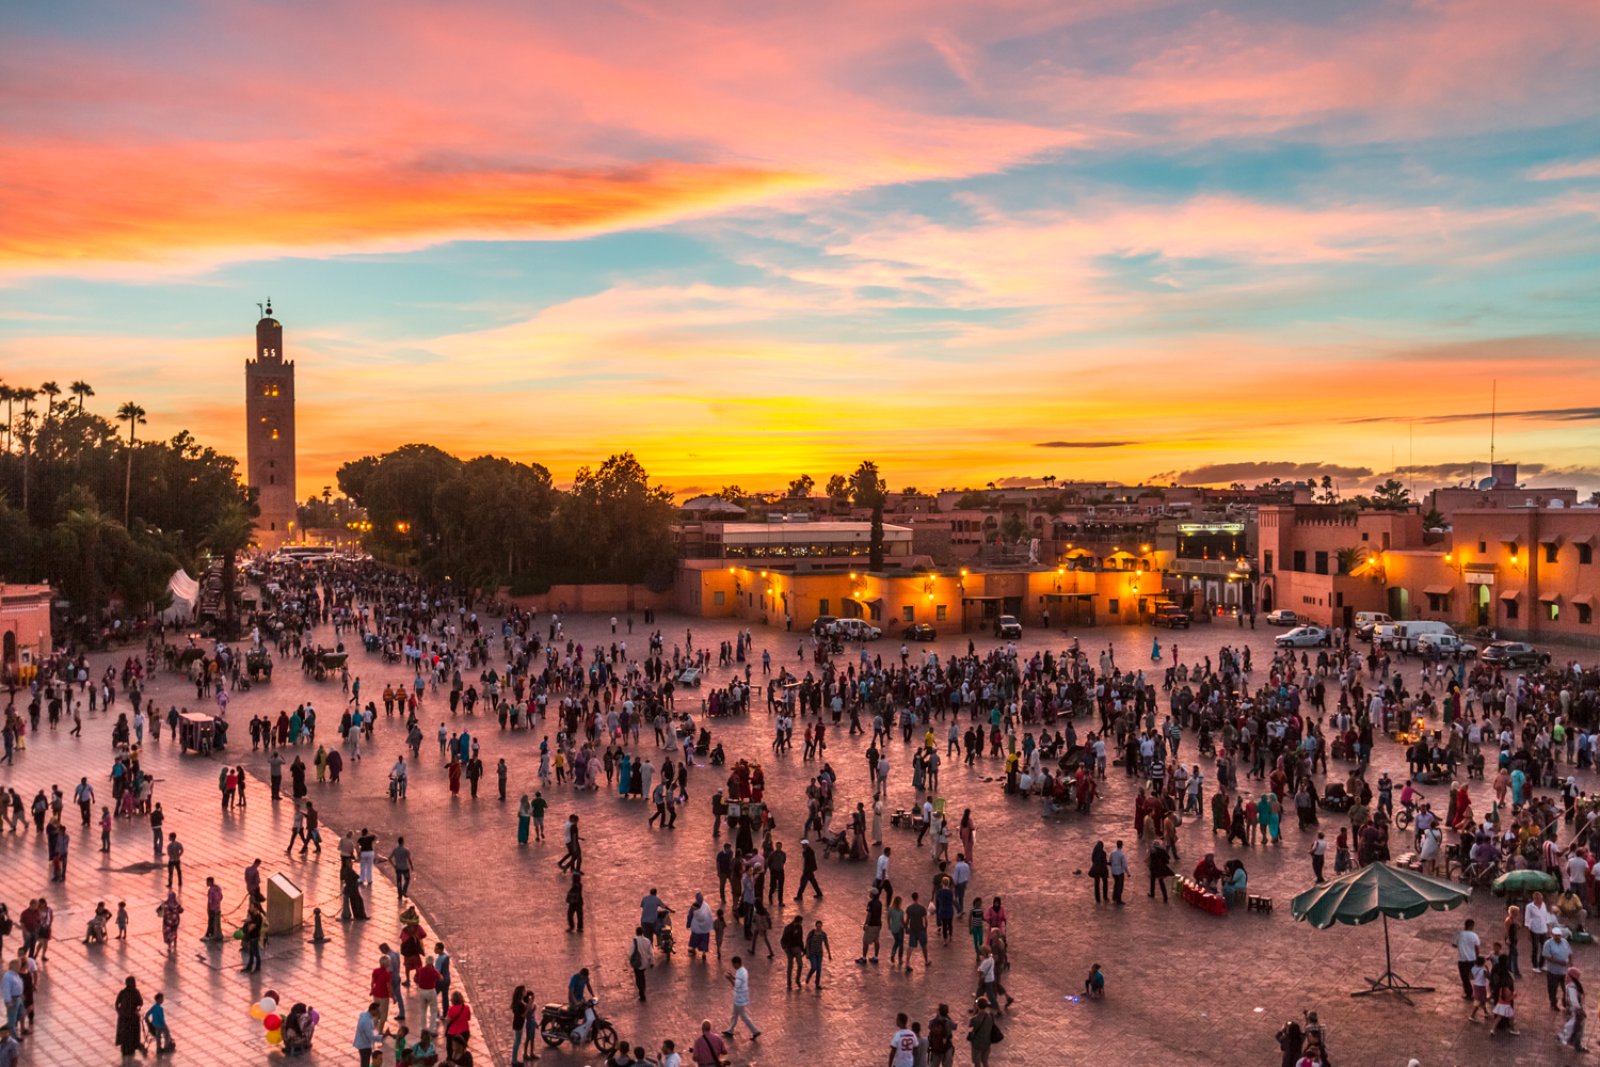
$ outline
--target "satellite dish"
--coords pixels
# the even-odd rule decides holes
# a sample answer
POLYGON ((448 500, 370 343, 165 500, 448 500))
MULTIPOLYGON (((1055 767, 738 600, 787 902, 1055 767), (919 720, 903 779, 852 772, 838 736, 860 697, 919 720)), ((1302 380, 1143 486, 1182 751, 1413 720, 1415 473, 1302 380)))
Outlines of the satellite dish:
POLYGON ((1494 488, 1498 483, 1497 478, 1493 476, 1489 476, 1480 480, 1477 487, 1481 491, 1486 491, 1494 488))

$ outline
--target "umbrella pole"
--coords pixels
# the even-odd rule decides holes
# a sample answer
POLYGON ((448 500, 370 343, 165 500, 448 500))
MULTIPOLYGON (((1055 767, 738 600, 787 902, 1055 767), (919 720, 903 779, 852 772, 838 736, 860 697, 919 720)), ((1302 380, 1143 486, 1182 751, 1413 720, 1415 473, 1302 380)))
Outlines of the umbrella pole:
POLYGON ((1369 989, 1352 992, 1352 996, 1365 996, 1380 993, 1393 993, 1410 1004, 1409 993, 1434 992, 1434 987, 1413 986, 1392 970, 1392 951, 1386 913, 1381 913, 1384 931, 1386 970, 1378 979, 1367 978, 1369 989))

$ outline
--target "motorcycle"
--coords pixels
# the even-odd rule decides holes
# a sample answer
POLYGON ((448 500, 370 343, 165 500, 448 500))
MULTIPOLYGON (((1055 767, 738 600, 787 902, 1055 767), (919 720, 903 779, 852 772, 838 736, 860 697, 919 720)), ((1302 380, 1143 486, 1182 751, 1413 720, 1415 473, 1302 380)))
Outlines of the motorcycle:
POLYGON ((540 1013, 540 1037, 550 1048, 558 1048, 565 1041, 570 1041, 575 1049, 585 1043, 592 1043, 597 1051, 608 1056, 617 1048, 619 1040, 613 1025, 595 1012, 593 1000, 588 1000, 580 1007, 559 1003, 546 1004, 540 1013))
POLYGON ((669 920, 670 909, 663 908, 659 914, 655 929, 655 948, 664 957, 670 957, 674 949, 674 938, 672 926, 669 920))

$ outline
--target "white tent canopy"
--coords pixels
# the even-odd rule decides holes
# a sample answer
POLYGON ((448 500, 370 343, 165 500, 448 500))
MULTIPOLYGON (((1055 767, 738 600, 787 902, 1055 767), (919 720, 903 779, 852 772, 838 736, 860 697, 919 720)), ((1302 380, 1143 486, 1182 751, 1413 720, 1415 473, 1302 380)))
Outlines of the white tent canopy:
POLYGON ((199 582, 180 568, 169 579, 168 588, 173 598, 171 605, 162 612, 162 617, 169 621, 188 619, 193 615, 199 600, 200 592, 199 582))

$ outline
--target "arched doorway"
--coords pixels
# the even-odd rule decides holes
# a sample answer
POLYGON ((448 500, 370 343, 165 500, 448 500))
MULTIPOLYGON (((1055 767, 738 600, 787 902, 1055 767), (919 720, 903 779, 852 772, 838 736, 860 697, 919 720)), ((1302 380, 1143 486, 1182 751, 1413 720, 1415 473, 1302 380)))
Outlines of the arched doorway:
POLYGON ((1260 606, 1263 614, 1271 613, 1274 609, 1275 600, 1273 584, 1269 582, 1264 582, 1261 587, 1260 596, 1260 606))

